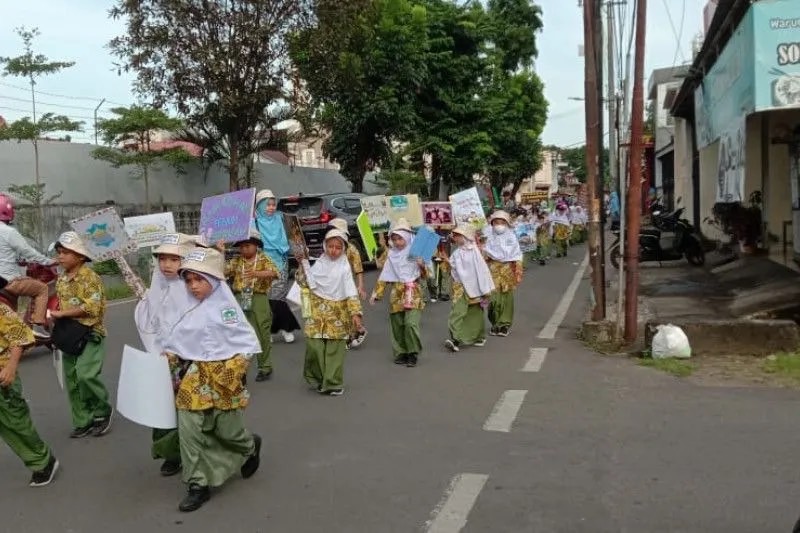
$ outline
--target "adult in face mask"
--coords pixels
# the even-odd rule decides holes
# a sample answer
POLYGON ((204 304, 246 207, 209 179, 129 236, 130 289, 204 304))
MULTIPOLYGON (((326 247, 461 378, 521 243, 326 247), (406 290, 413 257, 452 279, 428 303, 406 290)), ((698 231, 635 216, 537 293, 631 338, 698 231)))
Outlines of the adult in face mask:
POLYGON ((484 251, 496 290, 491 295, 488 314, 491 325, 490 335, 507 336, 512 325, 514 310, 514 291, 521 282, 523 270, 523 256, 515 233, 511 231, 510 224, 511 216, 506 212, 501 210, 492 214, 489 219, 492 229, 484 246, 484 251))

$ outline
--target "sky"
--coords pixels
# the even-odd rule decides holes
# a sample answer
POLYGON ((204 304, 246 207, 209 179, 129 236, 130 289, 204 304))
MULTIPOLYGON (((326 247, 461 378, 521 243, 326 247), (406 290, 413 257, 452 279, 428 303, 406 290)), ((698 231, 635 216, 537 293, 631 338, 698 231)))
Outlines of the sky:
MULTIPOLYGON (((15 56, 21 53, 21 43, 14 30, 18 26, 38 27, 41 32, 34 49, 53 60, 76 61, 75 66, 54 75, 41 78, 37 85, 37 107, 40 112, 53 112, 86 122, 85 131, 71 135, 75 142, 93 142, 93 118, 95 108, 99 105, 98 117, 108 117, 112 107, 134 104, 130 75, 120 75, 106 46, 109 40, 124 31, 124 24, 107 18, 111 0, 28 0, 21 3, 4 0, 0 22, 0 56, 15 56)), ((583 59, 579 55, 579 46, 583 40, 582 10, 576 0, 538 0, 543 10, 544 29, 538 38, 539 55, 535 67, 544 84, 549 106, 549 117, 543 136, 543 143, 562 146, 582 144, 584 139, 583 102, 568 99, 583 96, 583 59)), ((691 60, 691 40, 702 28, 702 10, 707 0, 649 0, 648 5, 645 88, 652 69, 672 66, 691 60)), ((0 76, 0 115, 11 121, 30 114, 30 91, 23 79, 0 76)), ((630 26, 632 0, 628 0, 627 20, 630 26)))

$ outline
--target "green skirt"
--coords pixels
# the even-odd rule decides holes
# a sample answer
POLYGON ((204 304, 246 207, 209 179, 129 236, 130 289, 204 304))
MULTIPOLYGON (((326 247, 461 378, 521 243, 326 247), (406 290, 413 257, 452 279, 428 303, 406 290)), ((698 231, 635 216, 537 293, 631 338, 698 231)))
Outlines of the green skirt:
POLYGON ((480 304, 469 304, 468 298, 465 293, 461 298, 452 302, 448 323, 450 335, 451 339, 461 345, 471 345, 475 343, 486 339, 486 329, 485 324, 484 311, 480 304))

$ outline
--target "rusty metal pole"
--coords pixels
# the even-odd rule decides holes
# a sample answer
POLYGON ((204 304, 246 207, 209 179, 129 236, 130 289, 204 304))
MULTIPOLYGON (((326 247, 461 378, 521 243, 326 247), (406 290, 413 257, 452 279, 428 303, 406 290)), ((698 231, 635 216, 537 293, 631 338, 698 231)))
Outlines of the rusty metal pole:
POLYGON ((583 0, 584 34, 585 115, 586 123, 586 155, 588 210, 588 243, 593 294, 592 320, 599 321, 605 317, 603 266, 604 258, 601 252, 601 213, 602 209, 599 168, 600 151, 598 129, 600 125, 600 111, 598 97, 598 73, 597 64, 598 52, 596 48, 596 25, 599 0, 583 0))
POLYGON ((634 78, 631 121, 630 156, 628 160, 630 169, 630 182, 627 194, 627 214, 625 260, 626 264, 625 319, 625 342, 634 342, 638 334, 639 247, 639 234, 641 223, 641 187, 643 152, 643 131, 644 113, 643 90, 647 0, 637 0, 635 45, 634 78))

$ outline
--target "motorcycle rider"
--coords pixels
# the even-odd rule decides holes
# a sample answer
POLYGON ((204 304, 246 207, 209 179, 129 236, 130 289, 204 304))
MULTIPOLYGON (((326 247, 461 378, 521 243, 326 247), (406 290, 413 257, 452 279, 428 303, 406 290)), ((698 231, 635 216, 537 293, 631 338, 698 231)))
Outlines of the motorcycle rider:
POLYGON ((4 291, 16 296, 28 296, 32 298, 31 326, 35 336, 42 338, 46 338, 50 336, 45 327, 48 296, 48 286, 40 281, 26 276, 24 270, 19 264, 20 260, 48 266, 53 265, 54 261, 39 252, 28 244, 24 237, 11 225, 15 212, 12 200, 4 194, 0 194, 0 276, 9 281, 4 291))

